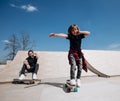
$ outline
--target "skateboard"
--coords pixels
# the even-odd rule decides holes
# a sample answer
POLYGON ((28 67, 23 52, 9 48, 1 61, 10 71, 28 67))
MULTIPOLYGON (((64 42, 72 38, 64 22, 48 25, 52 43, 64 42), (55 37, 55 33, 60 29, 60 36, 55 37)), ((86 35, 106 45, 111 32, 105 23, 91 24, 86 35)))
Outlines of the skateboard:
POLYGON ((69 92, 67 93, 72 92, 78 92, 78 87, 75 85, 70 85, 70 80, 66 80, 66 82, 64 86, 65 86, 66 92, 69 92))
POLYGON ((21 80, 17 79, 14 79, 12 83, 15 84, 27 84, 27 85, 31 84, 35 84, 35 81, 42 81, 38 79, 37 80, 29 79, 25 79, 21 80))

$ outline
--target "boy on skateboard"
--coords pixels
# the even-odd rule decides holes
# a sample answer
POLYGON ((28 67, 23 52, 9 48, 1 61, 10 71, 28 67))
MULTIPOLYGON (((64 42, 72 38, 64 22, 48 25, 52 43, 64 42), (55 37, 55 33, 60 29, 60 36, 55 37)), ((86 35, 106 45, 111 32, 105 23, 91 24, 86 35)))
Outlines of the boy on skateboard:
POLYGON ((25 79, 25 70, 27 70, 27 72, 32 72, 33 74, 32 78, 35 79, 37 79, 37 73, 39 68, 39 64, 37 62, 38 58, 37 54, 32 51, 34 50, 29 50, 28 52, 28 56, 24 62, 23 63, 22 70, 21 68, 19 80, 21 80, 25 79))
MULTIPOLYGON (((59 34, 52 33, 48 36, 53 37, 60 37, 68 39, 70 42, 70 47, 68 56, 69 62, 71 66, 70 71, 70 85, 75 85, 79 87, 81 86, 81 84, 80 80, 82 68, 83 66, 81 65, 83 61, 82 59, 84 59, 83 56, 82 52, 81 51, 81 44, 82 40, 84 37, 89 35, 91 33, 87 31, 81 31, 77 25, 76 24, 72 24, 68 29, 68 34, 59 33, 59 34), (77 76, 75 79, 75 75, 76 65, 77 67, 77 76)), ((88 70, 86 69, 85 69, 86 71, 88 70)))

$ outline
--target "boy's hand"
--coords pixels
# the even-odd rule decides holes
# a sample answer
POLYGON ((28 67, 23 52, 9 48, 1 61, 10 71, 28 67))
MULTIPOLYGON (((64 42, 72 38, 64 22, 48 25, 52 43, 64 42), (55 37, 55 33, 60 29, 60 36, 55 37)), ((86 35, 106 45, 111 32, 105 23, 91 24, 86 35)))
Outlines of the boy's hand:
POLYGON ((52 33, 48 36, 51 37, 56 36, 54 35, 56 34, 52 33))
POLYGON ((77 34, 81 34, 80 30, 77 34))

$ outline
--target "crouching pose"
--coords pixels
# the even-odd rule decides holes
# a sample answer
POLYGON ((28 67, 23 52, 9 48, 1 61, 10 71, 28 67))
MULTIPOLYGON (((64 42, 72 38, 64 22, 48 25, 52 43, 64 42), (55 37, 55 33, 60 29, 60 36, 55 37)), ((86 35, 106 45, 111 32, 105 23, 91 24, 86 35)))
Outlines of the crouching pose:
POLYGON ((29 50, 28 52, 28 56, 24 62, 23 63, 22 70, 21 68, 19 80, 21 80, 25 79, 25 74, 26 70, 27 72, 31 72, 32 74, 32 79, 37 79, 37 73, 39 68, 39 64, 37 62, 38 58, 37 54, 32 51, 34 50, 29 50))

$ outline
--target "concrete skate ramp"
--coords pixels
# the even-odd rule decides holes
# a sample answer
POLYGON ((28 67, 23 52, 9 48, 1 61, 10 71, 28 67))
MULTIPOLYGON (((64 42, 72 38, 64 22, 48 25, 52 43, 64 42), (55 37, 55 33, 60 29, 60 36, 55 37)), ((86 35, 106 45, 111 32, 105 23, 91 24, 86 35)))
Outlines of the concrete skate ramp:
MULTIPOLYGON (((120 61, 119 63, 120 59, 120 51, 110 51, 96 50, 83 50, 84 55, 86 59, 89 63, 89 67, 91 64, 92 66, 93 67, 99 71, 110 76, 116 76, 120 75, 120 61)), ((98 74, 99 76, 99 73, 98 74)), ((102 74, 101 75, 102 77, 102 74)))
POLYGON ((88 69, 92 72, 99 76, 100 77, 110 77, 110 76, 101 72, 96 69, 86 60, 88 69))
MULTIPOLYGON (((88 66, 91 71, 88 71, 87 73, 83 71, 82 74, 82 76, 92 76, 97 74, 97 75, 106 77, 106 76, 110 75, 111 76, 116 75, 120 75, 120 62, 117 60, 120 60, 120 52, 118 51, 101 51, 87 50, 83 50, 84 55, 88 62, 88 66)), ((42 79, 49 78, 56 78, 65 77, 69 77, 70 71, 70 66, 68 60, 68 52, 59 52, 41 51, 34 51, 38 54, 39 58, 38 62, 40 67, 39 68, 38 74, 38 78, 42 79)), ((5 68, 0 69, 0 81, 5 81, 12 80, 19 77, 19 72, 21 69, 23 62, 27 56, 27 51, 18 51, 17 55, 16 56, 13 61, 6 65, 5 68)), ((30 79, 32 75, 30 74, 26 74, 31 76, 30 77, 30 79)))

